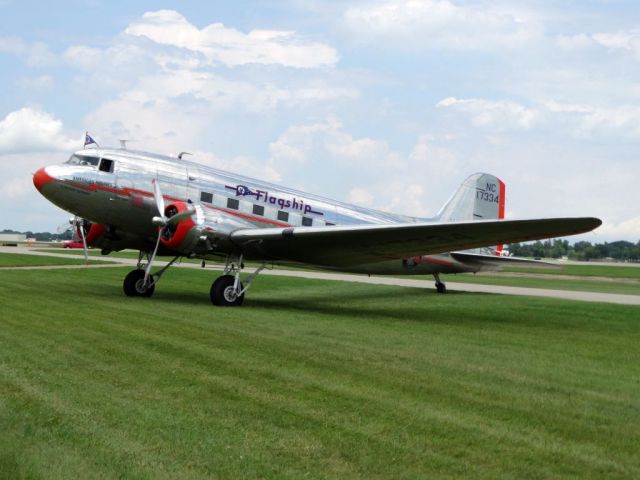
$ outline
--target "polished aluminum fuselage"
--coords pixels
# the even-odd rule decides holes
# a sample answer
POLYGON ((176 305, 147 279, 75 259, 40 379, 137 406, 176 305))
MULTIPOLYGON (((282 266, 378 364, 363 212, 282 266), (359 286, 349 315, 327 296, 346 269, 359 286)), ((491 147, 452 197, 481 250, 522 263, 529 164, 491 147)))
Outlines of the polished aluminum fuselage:
MULTIPOLYGON (((429 220, 388 213, 344 203, 255 179, 230 173, 193 162, 165 156, 121 149, 93 149, 77 151, 67 163, 46 168, 47 173, 54 181, 41 191, 49 200, 67 211, 96 223, 108 226, 113 242, 120 241, 121 247, 147 250, 153 246, 158 230, 150 221, 158 212, 153 197, 152 180, 158 181, 166 202, 178 201, 194 203, 202 207, 199 220, 223 239, 232 231, 242 228, 304 226, 321 228, 328 225, 351 225, 408 223, 429 220)), ((350 266, 349 271, 383 274, 427 274, 435 272, 450 273, 474 271, 479 269, 457 261, 447 254, 416 258, 391 260, 356 267, 350 266)), ((221 242, 227 251, 234 247, 221 242)), ((196 256, 206 256, 196 251, 196 256)))

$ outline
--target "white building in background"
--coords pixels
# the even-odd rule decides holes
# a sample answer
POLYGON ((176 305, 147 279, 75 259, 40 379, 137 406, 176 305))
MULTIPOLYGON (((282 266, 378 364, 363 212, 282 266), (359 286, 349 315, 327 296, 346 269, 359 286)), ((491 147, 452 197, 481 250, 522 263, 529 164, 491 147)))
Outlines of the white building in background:
POLYGON ((0 236, 0 245, 15 245, 20 242, 24 242, 28 239, 25 234, 10 234, 2 233, 0 236))

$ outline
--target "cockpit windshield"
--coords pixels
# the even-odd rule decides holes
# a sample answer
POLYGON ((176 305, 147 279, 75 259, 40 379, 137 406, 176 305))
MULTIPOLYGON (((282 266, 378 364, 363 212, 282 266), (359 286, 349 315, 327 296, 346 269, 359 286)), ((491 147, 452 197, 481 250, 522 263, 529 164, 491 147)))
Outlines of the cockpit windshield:
POLYGON ((80 155, 74 154, 67 160, 66 164, 77 165, 91 165, 96 166, 99 162, 99 158, 97 157, 86 155, 80 155))

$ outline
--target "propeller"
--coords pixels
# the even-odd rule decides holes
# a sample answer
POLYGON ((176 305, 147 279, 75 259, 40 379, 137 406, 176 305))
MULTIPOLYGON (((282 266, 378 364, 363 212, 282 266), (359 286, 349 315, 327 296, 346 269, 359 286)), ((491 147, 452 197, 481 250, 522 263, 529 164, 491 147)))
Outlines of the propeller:
POLYGON ((145 270, 145 274, 143 282, 146 286, 150 275, 153 262, 156 256, 162 237, 165 232, 166 228, 177 224, 195 213, 195 208, 191 206, 183 212, 176 213, 168 217, 165 214, 165 204, 159 183, 156 179, 152 179, 154 199, 158 214, 159 215, 152 218, 152 223, 159 227, 156 244, 145 270))
POLYGON ((56 228, 56 233, 59 235, 64 235, 68 232, 71 231, 73 234, 74 226, 74 217, 70 217, 67 222, 64 223, 60 225, 56 228))
POLYGON ((80 219, 76 216, 73 220, 74 225, 76 226, 78 231, 79 231, 83 246, 83 251, 86 265, 89 261, 88 254, 88 249, 86 241, 86 238, 84 230, 84 225, 85 221, 84 219, 80 219))

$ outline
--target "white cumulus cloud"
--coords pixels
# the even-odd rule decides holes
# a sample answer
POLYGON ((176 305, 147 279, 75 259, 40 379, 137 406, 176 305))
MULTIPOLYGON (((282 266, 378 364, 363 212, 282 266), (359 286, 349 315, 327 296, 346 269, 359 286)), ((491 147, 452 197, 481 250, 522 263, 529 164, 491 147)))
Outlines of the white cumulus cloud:
POLYGON ((145 13, 141 19, 128 26, 126 33, 133 36, 142 36, 160 44, 178 47, 202 54, 206 62, 213 64, 221 64, 231 67, 248 64, 282 65, 287 67, 306 68, 313 68, 336 65, 338 58, 335 49, 322 43, 304 40, 291 31, 255 30, 245 33, 233 28, 226 27, 221 23, 214 23, 199 29, 188 21, 184 16, 172 9, 145 13))
POLYGON ((385 140, 367 137, 357 137, 346 130, 341 122, 333 117, 323 122, 293 126, 284 131, 277 140, 270 145, 271 157, 269 164, 282 174, 282 181, 288 184, 305 185, 306 190, 331 196, 339 200, 346 200, 360 205, 408 215, 427 216, 435 214, 450 194, 450 190, 461 181, 466 165, 454 155, 430 136, 420 134, 414 147, 406 154, 393 150, 385 140), (332 178, 329 182, 320 183, 318 179, 326 179, 328 175, 332 178))
POLYGON ((540 30, 538 24, 530 13, 523 10, 500 8, 496 6, 471 6, 448 0, 392 0, 387 2, 348 8, 344 16, 347 27, 357 37, 362 40, 382 41, 387 46, 397 47, 406 50, 448 49, 457 50, 474 50, 503 49, 521 45, 538 35, 540 30))
POLYGON ((600 236, 611 239, 629 239, 635 241, 635 239, 640 240, 640 216, 630 218, 616 223, 611 221, 605 220, 600 228, 596 231, 600 236))
POLYGON ((567 103, 551 100, 541 102, 529 107, 507 100, 496 101, 476 98, 470 99, 460 99, 453 97, 448 97, 437 103, 437 107, 451 109, 465 116, 473 125, 497 132, 517 130, 529 130, 543 125, 557 130, 562 129, 568 133, 580 136, 589 133, 612 134, 638 138, 640 134, 640 106, 632 105, 621 105, 609 106, 567 103))
POLYGON ((43 151, 72 150, 79 147, 79 141, 68 137, 63 130, 63 123, 48 113, 36 108, 26 107, 10 113, 0 122, 0 155, 9 153, 43 151))
POLYGON ((584 104, 570 104, 552 101, 545 102, 545 106, 550 112, 574 119, 577 124, 577 128, 580 133, 603 132, 611 131, 620 132, 629 136, 640 138, 640 106, 633 105, 611 106, 599 106, 584 104))
POLYGON ((608 32, 602 32, 590 34, 586 33, 582 33, 570 35, 558 35, 556 38, 556 44, 564 50, 578 50, 597 47, 605 48, 613 52, 621 52, 628 53, 637 60, 640 60, 640 30, 635 29, 633 30, 627 30, 608 32))
POLYGON ((532 127, 538 116, 536 110, 525 107, 515 102, 503 100, 501 101, 494 101, 483 99, 458 99, 454 97, 448 97, 437 103, 437 107, 444 108, 451 108, 468 115, 474 125, 493 128, 497 130, 506 130, 515 128, 524 129, 528 129, 532 127))
POLYGON ((43 75, 35 77, 26 77, 15 80, 20 87, 30 90, 38 91, 39 90, 51 90, 54 86, 54 80, 52 76, 48 75, 43 75))
POLYGON ((0 37, 0 53, 5 53, 18 56, 30 67, 45 67, 53 65, 56 61, 56 56, 50 50, 47 44, 41 41, 29 42, 19 37, 12 36, 10 37, 0 37))

